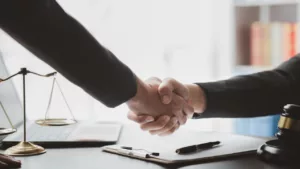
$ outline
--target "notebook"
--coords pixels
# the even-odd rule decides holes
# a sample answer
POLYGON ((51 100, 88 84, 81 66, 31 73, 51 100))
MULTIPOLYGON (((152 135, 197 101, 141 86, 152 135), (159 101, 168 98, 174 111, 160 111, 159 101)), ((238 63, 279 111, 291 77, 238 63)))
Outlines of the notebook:
POLYGON ((192 162, 206 162, 212 160, 222 159, 222 158, 238 156, 248 154, 255 154, 257 149, 271 138, 260 138, 247 136, 228 134, 212 132, 203 132, 198 134, 198 136, 193 138, 191 137, 181 136, 186 139, 180 139, 180 140, 175 137, 168 140, 164 140, 160 143, 156 143, 156 147, 144 145, 146 146, 142 147, 138 145, 112 145, 103 147, 103 151, 106 152, 124 156, 131 158, 165 164, 191 163, 192 162), (185 155, 179 155, 174 151, 178 148, 207 142, 211 141, 219 141, 222 143, 220 145, 212 148, 185 155), (121 148, 123 146, 131 146, 134 150, 129 150, 121 148), (154 152, 159 153, 159 156, 152 155, 150 154, 154 152))

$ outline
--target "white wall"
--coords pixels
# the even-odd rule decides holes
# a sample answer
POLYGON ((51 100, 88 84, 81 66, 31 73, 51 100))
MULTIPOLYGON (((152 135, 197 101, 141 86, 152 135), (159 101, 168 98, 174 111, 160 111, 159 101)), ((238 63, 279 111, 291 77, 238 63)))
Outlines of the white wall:
MULTIPOLYGON (((157 76, 163 78, 170 76, 175 78, 185 83, 208 81, 216 79, 229 72, 231 61, 230 56, 230 52, 231 37, 230 33, 231 15, 230 10, 231 5, 230 0, 219 1, 179 0, 89 0, 82 1, 78 0, 59 0, 59 2, 65 10, 81 22, 97 39, 114 53, 143 79, 153 76, 157 76)), ((94 100, 80 89, 60 76, 58 78, 65 92, 67 98, 76 117, 82 119, 108 119, 124 121, 126 118, 127 108, 123 105, 115 109, 110 109, 94 100)), ((47 73, 52 71, 53 69, 35 57, 20 45, 5 34, 6 33, 0 32, 0 49, 4 53, 4 57, 11 73, 18 71, 22 67, 26 67, 31 70, 41 73, 47 73)), ((31 119, 42 118, 45 112, 51 85, 51 79, 46 79, 29 75, 28 78, 28 117, 31 119)), ((55 99, 54 106, 51 112, 54 115, 59 115, 67 114, 67 110, 64 104, 59 99, 55 99)), ((190 127, 205 129, 213 129, 213 121, 204 120, 203 122, 194 121, 189 123, 190 127)), ((21 87, 21 79, 17 78, 13 81, 21 87)), ((217 127, 217 130, 223 128, 217 127)), ((21 92, 20 88, 17 89, 21 92)))

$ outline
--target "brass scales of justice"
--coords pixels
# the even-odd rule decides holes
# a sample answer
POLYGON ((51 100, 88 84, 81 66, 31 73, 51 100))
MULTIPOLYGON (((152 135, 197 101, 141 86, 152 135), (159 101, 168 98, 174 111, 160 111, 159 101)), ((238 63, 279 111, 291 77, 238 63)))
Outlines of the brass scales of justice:
MULTIPOLYGON (((4 79, 0 79, 0 83, 8 80, 17 75, 22 75, 23 77, 23 131, 23 141, 22 141, 18 144, 9 148, 5 151, 5 154, 15 156, 28 156, 42 154, 46 152, 46 150, 42 147, 38 145, 36 145, 30 142, 27 142, 26 137, 26 82, 26 75, 29 73, 39 76, 44 77, 54 77, 51 89, 50 96, 47 108, 44 119, 40 119, 35 121, 37 125, 46 126, 60 126, 69 125, 77 123, 71 110, 69 104, 68 104, 59 84, 58 83, 55 76, 57 72, 50 73, 45 75, 43 75, 30 71, 25 68, 21 68, 21 70, 15 74, 8 77, 4 79), (72 117, 71 119, 61 118, 49 118, 49 110, 52 100, 53 93, 55 84, 57 85, 60 92, 65 102, 72 117)), ((0 128, 0 135, 5 135, 13 133, 17 131, 14 127, 5 109, 1 102, 0 101, 0 105, 3 111, 11 126, 11 128, 0 128)))

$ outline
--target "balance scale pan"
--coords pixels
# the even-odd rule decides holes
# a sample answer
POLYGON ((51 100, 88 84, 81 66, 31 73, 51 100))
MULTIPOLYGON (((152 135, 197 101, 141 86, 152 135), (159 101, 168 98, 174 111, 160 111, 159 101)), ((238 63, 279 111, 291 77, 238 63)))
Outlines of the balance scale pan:
POLYGON ((11 128, 0 128, 0 136, 3 135, 7 135, 15 132, 18 130, 11 128))
POLYGON ((62 126, 74 124, 77 122, 75 120, 71 119, 55 118, 57 119, 44 119, 36 120, 36 124, 43 126, 62 126))

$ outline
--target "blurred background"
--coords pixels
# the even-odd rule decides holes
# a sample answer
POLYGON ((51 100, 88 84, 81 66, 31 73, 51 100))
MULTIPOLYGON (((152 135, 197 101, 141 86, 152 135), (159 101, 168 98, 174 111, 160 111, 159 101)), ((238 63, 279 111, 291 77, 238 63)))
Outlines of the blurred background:
MULTIPOLYGON (((271 69, 292 56, 299 51, 299 44, 296 40, 300 39, 297 22, 300 18, 300 8, 297 0, 178 0, 71 0, 58 0, 59 4, 72 16, 80 22, 95 36, 98 41, 109 49, 143 79, 155 76, 160 78, 173 77, 184 83, 205 82, 223 79, 238 75, 271 69)), ((125 104, 112 109, 106 107, 58 74, 57 79, 76 118, 86 120, 110 120, 131 123, 126 116, 128 110, 125 104)), ((236 119, 212 119, 190 120, 184 127, 199 130, 217 131, 260 136, 273 136, 277 129, 278 116, 268 116, 267 117, 236 119)), ((5 33, 0 31, 0 51, 11 75, 22 67, 26 67, 30 70, 45 74, 55 70, 34 56, 11 38, 5 33)), ((28 102, 27 106, 28 118, 32 120, 43 118, 46 110, 52 83, 52 78, 41 78, 34 76, 28 76, 27 93, 28 102)), ((55 87, 52 104, 49 112, 51 117, 70 117, 67 107, 64 103, 57 87, 55 87)), ((21 97, 21 77, 12 79, 21 97)))

